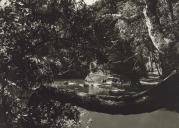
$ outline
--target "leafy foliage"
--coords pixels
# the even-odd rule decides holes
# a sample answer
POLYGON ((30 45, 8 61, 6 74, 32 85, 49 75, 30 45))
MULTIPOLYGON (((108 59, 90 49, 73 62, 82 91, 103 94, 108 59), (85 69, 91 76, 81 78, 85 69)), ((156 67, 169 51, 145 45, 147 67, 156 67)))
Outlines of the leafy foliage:
MULTIPOLYGON (((75 5, 74 1, 69 0, 69 1, 64 0, 58 1, 57 0, 51 1, 45 1, 41 2, 37 1, 32 1, 14 0, 10 1, 10 5, 6 7, 1 9, 0 13, 1 31, 0 38, 1 36, 0 43, 1 46, 0 51, 0 66, 1 98, 2 103, 1 106, 1 114, 2 120, 6 123, 4 127, 50 127, 66 127, 68 119, 67 117, 71 117, 76 123, 78 120, 78 111, 69 105, 66 110, 69 115, 63 114, 59 114, 58 110, 59 111, 65 110, 65 105, 59 105, 54 102, 49 101, 47 105, 43 105, 33 109, 29 108, 24 103, 23 98, 19 97, 15 97, 11 88, 20 88, 25 91, 32 91, 33 87, 43 86, 46 83, 51 83, 54 79, 58 72, 54 68, 58 69, 57 66, 62 66, 61 62, 57 63, 60 59, 60 62, 65 56, 59 54, 66 48, 69 43, 65 42, 72 42, 71 30, 73 25, 74 16, 76 12, 75 5), (29 111, 30 112, 36 114, 36 112, 41 113, 41 115, 30 115, 29 111), (46 109, 50 110, 46 116, 46 109), (58 115, 53 115, 57 111, 58 115), (40 121, 44 118, 44 122, 40 121), (76 112, 76 116, 72 117, 74 116, 76 112)), ((71 48, 74 45, 70 43, 71 48)), ((18 91, 15 93, 19 93, 18 91)))

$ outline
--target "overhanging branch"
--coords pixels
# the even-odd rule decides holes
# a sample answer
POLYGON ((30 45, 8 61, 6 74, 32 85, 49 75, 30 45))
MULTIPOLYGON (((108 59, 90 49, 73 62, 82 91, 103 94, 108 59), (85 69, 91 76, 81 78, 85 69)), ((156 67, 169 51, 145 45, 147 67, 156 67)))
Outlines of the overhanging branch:
POLYGON ((60 89, 59 89, 55 87, 42 87, 36 90, 30 98, 29 103, 30 106, 36 106, 41 102, 46 102, 51 99, 66 103, 70 103, 86 109, 92 111, 100 112, 110 114, 136 114, 140 113, 149 112, 162 108, 167 108, 169 104, 170 106, 178 101, 179 97, 179 88, 178 84, 179 82, 178 77, 179 79, 179 74, 175 72, 173 72, 169 77, 164 80, 159 84, 151 89, 143 92, 131 95, 122 95, 117 97, 107 96, 92 95, 85 93, 78 92, 60 89))

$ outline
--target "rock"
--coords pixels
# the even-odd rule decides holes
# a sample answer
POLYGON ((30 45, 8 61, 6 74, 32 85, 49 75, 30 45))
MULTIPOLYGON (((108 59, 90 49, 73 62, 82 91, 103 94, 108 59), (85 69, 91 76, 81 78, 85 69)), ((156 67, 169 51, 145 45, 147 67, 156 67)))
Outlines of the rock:
POLYGON ((85 81, 90 82, 96 82, 101 83, 109 77, 111 76, 109 75, 104 73, 104 72, 100 70, 96 72, 90 72, 85 79, 85 81))

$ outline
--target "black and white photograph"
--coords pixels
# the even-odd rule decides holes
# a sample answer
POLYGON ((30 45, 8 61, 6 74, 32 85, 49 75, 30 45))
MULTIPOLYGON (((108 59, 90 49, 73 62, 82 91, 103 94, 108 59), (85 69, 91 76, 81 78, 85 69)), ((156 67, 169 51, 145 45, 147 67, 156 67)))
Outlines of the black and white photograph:
POLYGON ((179 0, 0 0, 0 128, 179 128, 179 0))

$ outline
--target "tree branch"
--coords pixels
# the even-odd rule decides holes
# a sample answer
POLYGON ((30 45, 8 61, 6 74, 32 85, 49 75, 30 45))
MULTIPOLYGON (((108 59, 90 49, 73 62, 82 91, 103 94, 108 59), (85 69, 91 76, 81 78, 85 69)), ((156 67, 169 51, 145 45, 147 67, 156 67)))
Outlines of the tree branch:
POLYGON ((179 86, 177 86, 177 83, 179 83, 179 74, 175 72, 171 74, 159 84, 151 89, 145 91, 140 93, 135 94, 123 95, 115 97, 116 96, 108 96, 92 95, 85 93, 61 89, 54 87, 46 87, 44 86, 36 90, 32 95, 29 100, 29 105, 32 106, 36 106, 40 103, 46 102, 51 99, 66 103, 70 103, 86 109, 92 111, 100 112, 110 114, 135 114, 153 111, 163 107, 168 108, 170 104, 171 105, 175 104, 178 100, 179 98, 178 89, 179 91, 179 86))

